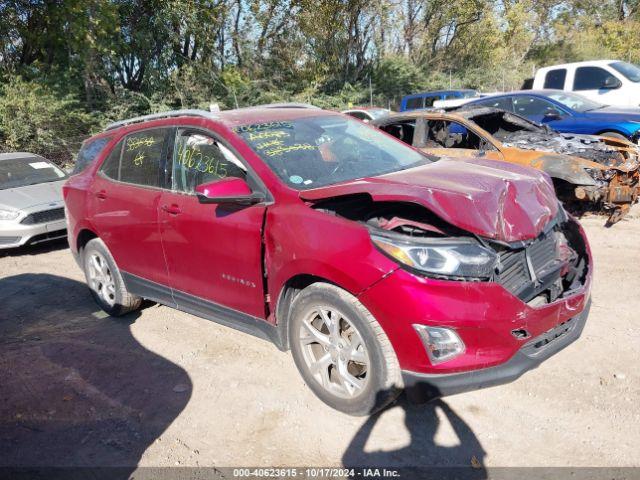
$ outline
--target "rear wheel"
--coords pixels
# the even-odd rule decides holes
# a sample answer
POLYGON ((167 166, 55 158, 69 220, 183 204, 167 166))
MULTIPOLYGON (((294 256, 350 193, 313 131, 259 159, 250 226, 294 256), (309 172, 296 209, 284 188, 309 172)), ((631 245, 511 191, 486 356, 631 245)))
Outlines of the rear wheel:
POLYGON ((292 352, 297 368, 308 385, 320 399, 333 408, 352 415, 369 415, 378 411, 394 400, 399 393, 402 385, 399 365, 394 351, 386 335, 376 320, 356 298, 347 292, 333 285, 322 283, 315 283, 303 290, 294 300, 289 321, 289 336, 292 352))
POLYGON ((83 263, 86 280, 94 299, 105 312, 112 316, 120 316, 139 308, 142 301, 140 297, 130 294, 127 290, 121 275, 113 258, 105 245, 101 240, 96 238, 88 242, 83 251, 83 263))

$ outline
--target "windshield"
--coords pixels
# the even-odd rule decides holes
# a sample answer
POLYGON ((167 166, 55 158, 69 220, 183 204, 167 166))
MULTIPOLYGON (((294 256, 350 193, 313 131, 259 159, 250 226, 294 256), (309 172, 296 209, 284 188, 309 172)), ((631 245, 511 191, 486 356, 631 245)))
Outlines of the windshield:
POLYGON ((548 93, 547 96, 573 110, 581 113, 602 108, 606 106, 600 103, 586 98, 578 94, 561 91, 552 93, 548 93))
POLYGON ((5 189, 61 180, 65 178, 66 174, 61 170, 49 162, 41 158, 35 157, 25 158, 0 160, 0 189, 5 189))
POLYGON ((469 90, 471 91, 463 91, 460 97, 461 98, 474 98, 478 96, 478 92, 474 90, 469 90))
POLYGON ((640 68, 632 64, 625 62, 614 62, 609 65, 623 75, 631 81, 636 83, 640 82, 640 68))
POLYGON ((359 178, 376 176, 409 168, 430 162, 431 158, 396 140, 384 133, 357 120, 347 117, 331 115, 305 118, 295 120, 271 122, 241 126, 234 129, 246 142, 288 186, 299 190, 313 188, 359 178))

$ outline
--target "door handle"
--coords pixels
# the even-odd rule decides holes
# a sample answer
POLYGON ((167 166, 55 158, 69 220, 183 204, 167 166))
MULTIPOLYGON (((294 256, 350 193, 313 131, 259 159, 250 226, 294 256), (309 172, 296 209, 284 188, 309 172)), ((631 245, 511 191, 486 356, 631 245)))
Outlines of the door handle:
POLYGON ((105 200, 107 197, 106 192, 105 190, 101 190, 95 194, 98 199, 101 200, 105 200))
POLYGON ((162 205, 161 209, 171 215, 177 215, 181 213, 181 210, 178 205, 174 204, 170 205, 162 205))

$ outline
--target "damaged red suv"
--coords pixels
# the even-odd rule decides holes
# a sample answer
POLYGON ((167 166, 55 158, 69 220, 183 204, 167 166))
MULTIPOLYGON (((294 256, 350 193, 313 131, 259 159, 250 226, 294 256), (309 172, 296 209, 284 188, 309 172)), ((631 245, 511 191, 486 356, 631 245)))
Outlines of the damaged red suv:
POLYGON ((532 169, 483 159, 449 160, 428 156, 357 120, 321 109, 280 106, 276 108, 259 107, 216 113, 200 111, 170 112, 118 122, 83 144, 82 163, 64 187, 70 245, 97 303, 113 317, 138 309, 146 298, 270 340, 283 350, 290 349, 302 377, 319 398, 334 408, 357 416, 372 413, 389 403, 404 387, 427 399, 513 381, 578 338, 588 316, 592 262, 584 231, 559 205, 548 176, 532 169))

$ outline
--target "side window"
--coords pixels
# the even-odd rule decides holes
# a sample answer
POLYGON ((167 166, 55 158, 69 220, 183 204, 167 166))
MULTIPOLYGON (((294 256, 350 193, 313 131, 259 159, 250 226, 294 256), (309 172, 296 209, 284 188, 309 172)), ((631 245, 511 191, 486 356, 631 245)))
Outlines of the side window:
POLYGON ((424 99, 424 106, 427 107, 432 107, 435 101, 439 99, 439 97, 435 96, 426 96, 424 99))
POLYGON ((210 136, 197 132, 181 129, 178 133, 175 145, 172 165, 172 190, 187 193, 193 193, 197 185, 203 184, 230 177, 235 177, 245 179, 247 174, 246 169, 239 159, 227 148, 210 136))
POLYGON ((410 120, 408 121, 400 122, 388 124, 380 127, 382 130, 400 140, 412 146, 414 137, 416 123, 415 120, 410 120))
POLYGON ((608 79, 613 82, 617 81, 616 77, 607 71, 599 67, 580 67, 576 69, 573 90, 577 91, 586 90, 597 90, 603 88, 608 79))
POLYGON ((115 180, 119 180, 120 164, 120 158, 122 150, 123 141, 121 140, 111 151, 107 157, 102 164, 100 170, 104 175, 111 179, 115 180))
POLYGON ((481 106, 495 108, 504 110, 509 111, 513 111, 511 99, 508 97, 503 97, 494 99, 490 98, 482 101, 474 102, 473 106, 481 106))
POLYGON ((120 163, 119 174, 119 180, 123 182, 143 186, 160 187, 160 164, 165 142, 169 129, 154 129, 137 132, 127 136, 124 141, 120 163))
POLYGON ((107 144, 111 141, 112 137, 102 137, 92 141, 83 143, 83 144, 77 156, 72 175, 78 174, 87 168, 91 164, 94 162, 97 157, 107 144))
POLYGON ((548 113, 561 113, 553 104, 539 98, 530 96, 518 96, 513 99, 514 111, 518 114, 526 117, 529 116, 543 116, 548 113))
POLYGON ((484 150, 493 149, 493 146, 482 139, 476 134, 468 129, 463 125, 456 122, 441 120, 429 120, 427 123, 427 137, 426 148, 449 148, 479 150, 484 150))
POLYGON ((412 97, 414 98, 409 98, 406 103, 406 110, 420 109, 423 108, 423 101, 424 97, 412 97))
POLYGON ((564 88, 566 78, 567 70, 565 69, 555 69, 547 72, 545 78, 544 87, 542 88, 549 89, 558 89, 560 90, 564 88))

